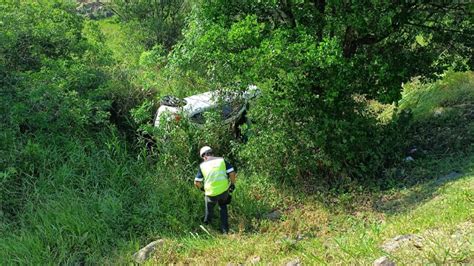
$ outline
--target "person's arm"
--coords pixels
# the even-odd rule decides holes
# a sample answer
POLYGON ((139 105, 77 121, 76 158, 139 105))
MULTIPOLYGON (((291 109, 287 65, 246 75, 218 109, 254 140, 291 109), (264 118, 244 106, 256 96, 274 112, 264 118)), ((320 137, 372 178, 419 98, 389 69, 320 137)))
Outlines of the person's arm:
POLYGON ((203 188, 202 187, 203 177, 201 170, 199 169, 198 173, 196 175, 194 182, 195 187, 199 189, 203 188))
POLYGON ((229 177, 231 183, 235 185, 237 177, 235 176, 237 176, 235 171, 228 173, 229 177))
POLYGON ((237 177, 235 169, 229 162, 225 161, 226 167, 226 172, 228 176, 231 183, 231 185, 235 185, 237 177))

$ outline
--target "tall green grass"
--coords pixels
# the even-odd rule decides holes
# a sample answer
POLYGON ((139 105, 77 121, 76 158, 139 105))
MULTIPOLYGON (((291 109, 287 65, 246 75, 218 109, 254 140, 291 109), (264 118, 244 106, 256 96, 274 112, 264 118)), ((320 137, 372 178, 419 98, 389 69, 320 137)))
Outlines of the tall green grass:
POLYGON ((447 72, 440 80, 430 83, 422 83, 419 79, 404 85, 403 94, 403 98, 400 100, 399 109, 411 112, 413 119, 409 132, 409 145, 423 150, 425 154, 421 156, 442 157, 455 153, 467 153, 474 148, 474 102, 474 72, 470 71, 461 73, 451 72, 447 72))
MULTIPOLYGON (((472 149, 464 147, 461 154, 442 150, 450 156, 432 156, 432 148, 410 165, 401 165, 403 174, 389 190, 367 190, 357 186, 343 193, 325 193, 317 190, 307 194, 296 188, 282 186, 270 176, 240 174, 230 211, 230 222, 234 235, 222 236, 211 226, 204 230, 200 227, 204 208, 202 193, 194 188, 192 182, 198 161, 195 151, 204 138, 190 128, 157 133, 157 153, 130 144, 113 126, 98 132, 78 132, 75 136, 38 132, 34 134, 21 134, 13 129, 1 131, 2 159, 0 197, 3 211, 0 215, 0 258, 7 264, 68 264, 121 263, 131 261, 131 254, 150 241, 159 238, 167 240, 165 246, 152 262, 159 263, 179 262, 208 263, 246 262, 253 256, 260 256, 262 262, 282 263, 297 258, 306 263, 369 263, 378 256, 385 255, 379 245, 398 234, 413 233, 425 234, 429 230, 440 230, 432 242, 442 241, 461 224, 472 220, 472 188, 473 184, 472 149), (431 177, 441 176, 454 170, 462 171, 463 177, 447 182, 429 181, 431 177), (264 215, 274 209, 280 210, 283 215, 277 222, 266 219, 264 215), (414 175, 419 182, 405 182, 402 178, 414 175), (220 254, 212 258, 208 254, 220 254)), ((437 125, 445 125, 449 120, 453 135, 439 143, 449 146, 462 136, 461 144, 472 138, 472 118, 468 115, 472 83, 472 72, 451 74, 437 85, 421 85, 404 94, 400 107, 406 110, 410 108, 416 117, 413 128, 424 129, 413 133, 412 143, 420 143, 428 148, 434 146, 433 141, 442 141, 425 133, 437 125), (434 105, 459 110, 442 119, 431 111, 434 105), (428 95, 439 95, 427 102, 415 100, 428 95)), ((471 247, 449 242, 446 246, 427 245, 432 251, 418 253, 405 250, 389 255, 400 263, 409 263, 421 255, 420 262, 453 263, 467 262, 473 258, 468 252, 471 247), (449 253, 450 248, 459 251, 449 253)))
POLYGON ((135 154, 123 138, 119 137, 115 129, 107 133, 98 134, 93 138, 30 136, 23 147, 17 151, 9 150, 12 154, 16 152, 17 156, 10 163, 10 168, 9 179, 3 179, 2 196, 2 204, 10 204, 14 207, 10 216, 2 219, 0 249, 0 256, 10 262, 28 264, 97 262, 119 246, 124 245, 131 239, 144 241, 164 235, 178 235, 190 230, 199 220, 199 213, 195 209, 201 207, 199 193, 193 189, 192 184, 178 177, 163 175, 159 175, 158 165, 150 162, 144 154, 135 154))
POLYGON ((452 110, 464 104, 474 105, 474 72, 470 71, 468 72, 448 72, 443 75, 443 78, 435 82, 429 83, 423 82, 418 78, 409 83, 403 85, 402 98, 399 103, 399 109, 410 109, 415 119, 420 120, 427 119, 434 116, 442 116, 448 114, 452 110))
MULTIPOLYGON (((128 260, 131 254, 149 241, 159 238, 180 238, 204 233, 200 227, 204 211, 203 193, 195 188, 192 183, 199 158, 193 154, 188 159, 189 150, 177 132, 167 140, 168 146, 156 152, 132 146, 111 126, 102 132, 84 136, 41 135, 26 135, 16 140, 19 145, 10 149, 9 170, 2 172, 1 203, 12 207, 8 216, 3 215, 0 230, 0 256, 7 263, 32 264, 73 264, 106 262, 115 263, 128 260)), ((241 231, 255 230, 258 215, 270 210, 269 200, 262 199, 269 189, 273 189, 273 184, 264 179, 250 180, 242 179, 234 196, 234 203, 230 211, 232 224, 241 231)), ((209 228, 213 235, 214 230, 209 228)))
POLYGON ((107 46, 117 60, 121 61, 120 63, 126 64, 132 66, 137 64, 139 59, 142 52, 146 50, 141 41, 143 38, 138 31, 133 32, 132 30, 128 29, 126 24, 122 24, 118 23, 114 17, 106 19, 103 19, 96 22, 99 26, 106 39, 107 46))

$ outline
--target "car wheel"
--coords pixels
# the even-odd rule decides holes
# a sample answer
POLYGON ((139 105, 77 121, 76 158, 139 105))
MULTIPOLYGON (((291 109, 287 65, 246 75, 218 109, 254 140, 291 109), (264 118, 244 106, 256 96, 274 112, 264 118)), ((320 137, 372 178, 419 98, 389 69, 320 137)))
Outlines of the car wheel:
POLYGON ((178 98, 178 97, 167 95, 168 96, 164 96, 160 101, 160 104, 172 107, 181 107, 185 105, 186 105, 186 101, 183 99, 178 98))
POLYGON ((233 134, 235 139, 244 140, 243 137, 240 127, 242 125, 246 123, 247 123, 246 111, 244 111, 240 117, 241 118, 237 119, 233 125, 233 134))

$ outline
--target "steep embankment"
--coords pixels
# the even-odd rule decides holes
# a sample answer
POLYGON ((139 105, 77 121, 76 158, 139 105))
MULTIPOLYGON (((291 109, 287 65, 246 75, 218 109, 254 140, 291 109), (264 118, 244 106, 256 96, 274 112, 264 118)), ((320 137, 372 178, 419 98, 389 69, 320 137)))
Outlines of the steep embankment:
POLYGON ((231 207, 231 223, 235 233, 224 237, 211 229, 197 228, 184 237, 164 239, 164 245, 154 253, 152 263, 197 263, 204 264, 277 263, 304 264, 323 263, 355 263, 370 264, 379 257, 386 256, 397 263, 472 263, 474 259, 472 254, 474 231, 474 151, 473 147, 474 131, 474 80, 472 72, 464 73, 449 73, 441 80, 435 83, 424 84, 418 81, 406 84, 400 106, 401 110, 410 111, 413 116, 408 143, 407 158, 395 168, 386 170, 386 175, 381 177, 379 186, 354 185, 344 193, 319 192, 307 195, 290 188, 276 187, 272 181, 263 177, 242 176, 235 198, 236 205, 231 207), (252 202, 266 202, 267 210, 256 210, 256 215, 248 221, 242 221, 237 213, 248 206, 238 204, 239 201, 252 202), (242 190, 252 191, 247 195, 238 193, 242 190), (268 216, 268 209, 276 210, 268 216))
MULTIPOLYGON (((299 3, 290 3, 300 14, 294 25, 306 25, 308 30, 263 20, 279 6, 254 6, 248 11, 228 7, 228 2, 203 1, 192 11, 178 8, 177 21, 190 21, 186 36, 181 36, 182 25, 164 19, 171 40, 184 39, 174 47, 155 28, 162 17, 142 1, 123 1, 123 11, 136 11, 127 18, 113 18, 98 22, 85 19, 76 14, 73 1, 5 1, 0 6, 0 193, 0 264, 120 264, 132 262, 132 254, 151 241, 161 238, 164 245, 154 253, 150 263, 181 262, 216 264, 253 262, 334 263, 367 263, 384 254, 398 262, 472 262, 472 200, 474 127, 473 122, 473 73, 450 73, 439 82, 427 84, 413 82, 406 86, 400 109, 412 111, 413 119, 406 142, 394 147, 402 132, 389 137, 392 127, 378 129, 375 118, 366 119, 353 112, 355 106, 362 112, 364 99, 356 104, 352 93, 368 93, 390 99, 398 90, 400 82, 414 73, 429 73, 431 64, 437 64, 438 52, 455 57, 466 54, 468 39, 441 31, 431 47, 424 41, 413 45, 412 40, 435 34, 397 26, 396 42, 381 42, 343 51, 338 40, 347 39, 345 28, 355 26, 351 18, 364 19, 369 15, 396 15, 397 7, 382 4, 374 10, 391 10, 395 12, 373 12, 375 6, 355 5, 349 17, 344 6, 334 5, 333 21, 307 20, 314 14, 311 6, 301 9, 299 3), (197 130, 184 119, 170 128, 153 128, 149 123, 159 94, 188 95, 222 84, 240 88, 245 80, 258 81, 267 100, 252 106, 260 115, 253 125, 260 125, 263 134, 254 134, 246 145, 227 144, 228 135, 218 121, 210 122, 208 130, 197 130), (253 175, 239 168, 240 178, 230 212, 233 234, 223 237, 215 231, 216 225, 205 228, 199 225, 203 210, 202 193, 194 188, 192 182, 199 159, 196 150, 205 143, 217 148, 233 148, 251 147, 240 160, 253 159, 253 175), (401 146, 406 146, 411 156, 380 176, 362 184, 364 168, 375 175, 385 163, 391 165, 401 146), (341 182, 335 187, 320 185, 320 164, 329 170, 343 167, 341 182), (330 39, 317 36, 314 26, 341 35, 330 39), (437 44, 445 34, 453 42, 448 46, 437 44), (319 124, 324 125, 322 139, 312 128, 319 124), (288 168, 301 172, 299 180, 293 180, 288 168), (262 175, 266 168, 275 170, 279 177, 262 175), (152 130, 156 146, 143 139, 152 130), (308 121, 286 122, 295 117, 309 117, 308 121), (383 147, 395 148, 386 159, 383 147), (345 172, 357 174, 358 179, 351 181, 345 172), (287 163, 290 156, 297 157, 296 164, 287 163), (341 54, 347 52, 354 57, 350 61, 341 54), (325 143, 331 143, 323 151, 318 148, 325 143), (385 95, 387 86, 392 87, 390 95, 385 95), (374 141, 372 128, 378 132, 374 141), (299 149, 286 149, 293 144, 299 149), (396 235, 404 235, 389 243, 396 235)), ((367 28, 361 19, 360 32, 386 36, 384 23, 391 20, 370 16, 379 26, 367 28)), ((380 105, 380 115, 389 120, 396 107, 380 105)), ((461 33, 470 28, 467 18, 460 17, 463 24, 453 28, 461 33)), ((440 25, 456 14, 446 11, 448 17, 438 19, 440 25)), ((426 13, 422 4, 414 15, 426 13)))
MULTIPOLYGON (((472 238, 474 234, 473 200, 474 194, 474 155, 463 162, 472 162, 459 169, 463 174, 448 174, 409 188, 399 189, 377 193, 354 193, 332 198, 333 203, 323 204, 323 195, 309 197, 286 195, 285 205, 279 207, 283 215, 275 221, 255 218, 256 230, 252 232, 239 231, 238 224, 233 227, 238 231, 228 236, 221 236, 216 233, 209 234, 198 229, 187 237, 176 239, 165 239, 165 245, 155 253, 153 263, 177 263, 224 264, 231 262, 235 264, 255 262, 268 263, 287 263, 295 260, 305 264, 322 263, 355 263, 370 264, 379 257, 386 256, 398 263, 472 263, 472 238)), ((239 221, 233 220, 234 225, 239 221)))

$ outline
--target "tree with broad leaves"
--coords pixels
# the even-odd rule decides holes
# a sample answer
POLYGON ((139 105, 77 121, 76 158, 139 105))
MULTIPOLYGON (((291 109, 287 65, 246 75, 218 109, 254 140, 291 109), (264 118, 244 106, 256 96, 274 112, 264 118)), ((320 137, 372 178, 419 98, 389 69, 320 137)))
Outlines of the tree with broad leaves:
POLYGON ((223 0, 219 1, 201 1, 190 16, 183 41, 179 43, 170 60, 171 65, 182 70, 193 71, 206 78, 217 87, 245 88, 245 84, 257 84, 263 91, 263 95, 249 115, 255 122, 251 139, 242 154, 256 170, 288 176, 304 177, 321 175, 332 176, 375 176, 384 167, 394 161, 403 145, 402 122, 406 117, 395 117, 390 125, 381 125, 364 111, 364 100, 374 99, 389 103, 395 102, 400 98, 401 84, 416 76, 434 77, 448 68, 461 71, 473 66, 473 4, 468 2, 382 1, 334 1, 276 0, 268 1, 223 0))

